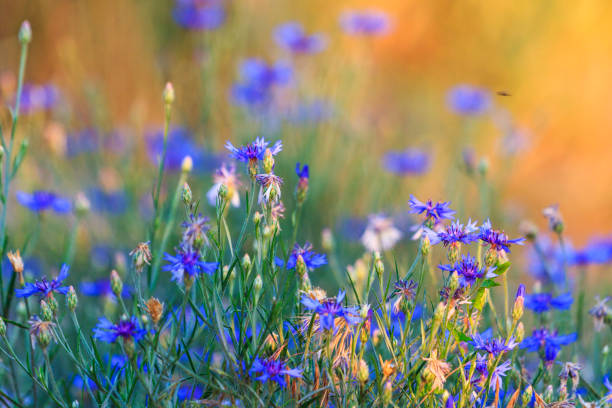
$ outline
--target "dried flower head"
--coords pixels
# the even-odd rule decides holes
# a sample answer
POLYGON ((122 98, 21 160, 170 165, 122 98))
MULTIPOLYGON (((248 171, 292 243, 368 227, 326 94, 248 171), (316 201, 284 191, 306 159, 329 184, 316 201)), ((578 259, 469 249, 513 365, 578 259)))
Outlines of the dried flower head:
POLYGON ((145 304, 147 312, 151 318, 155 325, 157 324, 161 318, 162 314, 163 314, 164 304, 160 302, 156 297, 150 297, 145 304))

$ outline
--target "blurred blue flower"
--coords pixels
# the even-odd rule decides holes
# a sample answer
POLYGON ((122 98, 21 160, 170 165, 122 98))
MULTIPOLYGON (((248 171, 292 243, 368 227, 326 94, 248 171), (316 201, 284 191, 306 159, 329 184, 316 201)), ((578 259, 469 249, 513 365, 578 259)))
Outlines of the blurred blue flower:
POLYGON ((608 237, 606 238, 600 238, 592 239, 583 249, 571 251, 567 259, 569 264, 583 266, 593 264, 607 264, 612 262, 612 238, 608 237))
POLYGON ((263 60, 255 58, 243 60, 239 68, 240 76, 241 80, 232 87, 232 97, 235 103, 244 106, 252 108, 260 108, 270 103, 273 98, 273 89, 277 86, 285 86, 291 82, 293 75, 293 70, 290 65, 284 62, 277 62, 273 64, 268 64, 263 60))
MULTIPOLYGON (((40 258, 32 256, 23 259, 24 265, 24 275, 41 276, 43 269, 43 263, 40 258)), ((3 276, 9 276, 12 274, 13 268, 7 256, 2 262, 2 270, 3 276)))
POLYGON ((386 34, 390 28, 390 21, 389 17, 386 13, 379 10, 364 10, 360 11, 348 11, 341 14, 340 21, 341 28, 348 34, 355 35, 368 35, 373 36, 386 34))
POLYGON ((562 310, 568 310, 573 302, 572 294, 568 292, 555 297, 554 297, 549 293, 539 293, 529 294, 525 296, 525 307, 539 314, 547 311, 552 308, 562 310))
POLYGON ((98 323, 93 330, 93 338, 108 343, 113 343, 120 337, 125 341, 131 340, 138 341, 143 338, 146 333, 146 330, 142 329, 136 317, 133 316, 126 319, 121 319, 118 324, 114 324, 105 317, 100 317, 98 323))
POLYGON ((123 213, 128 209, 129 203, 129 199, 127 193, 123 190, 112 191, 108 192, 97 186, 92 186, 87 191, 87 196, 91 204, 91 208, 96 212, 114 214, 119 214, 123 213))
POLYGON ((527 257, 528 271, 533 278, 545 284, 552 284, 558 286, 562 286, 565 284, 564 259, 574 257, 574 251, 567 248, 565 252, 557 243, 553 243, 548 236, 539 234, 535 242, 528 248, 527 257), (568 255, 564 255, 567 251, 568 255))
POLYGON ((226 13, 223 0, 177 0, 173 13, 173 17, 176 23, 184 28, 195 30, 214 30, 219 28, 225 21, 226 17, 226 13))
POLYGON ((520 344, 520 349, 526 349, 531 352, 544 351, 543 360, 548 367, 554 362, 562 347, 570 344, 577 340, 577 334, 573 333, 565 335, 558 335, 556 330, 549 330, 546 328, 542 328, 538 329, 534 329, 531 336, 524 339, 520 344))
POLYGON ((97 130, 93 128, 88 128, 68 135, 66 139, 66 157, 74 157, 84 153, 92 153, 97 151, 100 147, 100 136, 97 130))
POLYGON ((320 34, 307 35, 304 30, 303 26, 299 23, 295 22, 288 22, 277 27, 274 37, 278 45, 294 53, 312 54, 322 51, 326 46, 326 40, 324 36, 320 34))
POLYGON ((17 201, 23 206, 35 212, 42 212, 50 209, 59 214, 65 214, 71 211, 72 207, 70 200, 59 196, 52 192, 48 191, 39 190, 31 193, 27 193, 22 191, 17 192, 16 195, 17 201))
MULTIPOLYGON (((97 297, 102 297, 106 298, 115 299, 116 298, 111 288, 110 279, 106 278, 91 281, 86 281, 79 283, 79 292, 86 296, 97 297)), ((132 288, 124 284, 121 296, 127 298, 131 296, 132 288)))
POLYGON ((179 401, 192 400, 198 400, 202 398, 204 391, 203 387, 199 385, 184 384, 179 387, 177 393, 177 397, 179 401))
POLYGON ((38 280, 33 283, 26 283, 23 288, 14 290, 17 297, 29 297, 35 294, 39 294, 41 298, 52 296, 53 293, 60 293, 65 295, 69 291, 69 286, 62 286, 63 281, 68 277, 70 267, 63 263, 59 274, 56 278, 49 281, 44 277, 40 280, 38 280))
POLYGON ((428 154, 421 150, 413 148, 410 148, 403 151, 390 151, 385 154, 382 161, 383 165, 387 171, 400 175, 407 175, 424 174, 430 169, 430 158, 428 154))
POLYGON ((256 381, 266 382, 270 380, 276 382, 280 387, 284 388, 286 385, 285 376, 289 376, 295 378, 302 378, 302 370, 289 368, 282 360, 275 360, 271 358, 265 359, 256 358, 253 363, 249 372, 250 375, 255 376, 256 381))
POLYGON ((464 115, 478 115, 487 112, 491 105, 491 97, 489 92, 485 89, 476 87, 469 85, 457 85, 448 92, 447 101, 450 108, 456 113, 464 115))
POLYGON ((24 114, 31 114, 37 112, 37 111, 48 110, 54 107, 60 101, 60 93, 58 88, 54 84, 37 85, 27 83, 23 85, 20 104, 20 111, 24 114))

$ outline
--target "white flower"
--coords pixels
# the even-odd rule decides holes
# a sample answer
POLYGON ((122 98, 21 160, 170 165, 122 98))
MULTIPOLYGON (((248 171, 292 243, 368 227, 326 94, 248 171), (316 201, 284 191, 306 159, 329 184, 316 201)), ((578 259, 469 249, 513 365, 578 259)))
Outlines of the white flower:
POLYGON ((391 219, 379 214, 370 216, 367 228, 362 236, 361 241, 365 248, 371 252, 388 250, 394 247, 397 242, 401 239, 403 235, 401 231, 395 228, 391 219))

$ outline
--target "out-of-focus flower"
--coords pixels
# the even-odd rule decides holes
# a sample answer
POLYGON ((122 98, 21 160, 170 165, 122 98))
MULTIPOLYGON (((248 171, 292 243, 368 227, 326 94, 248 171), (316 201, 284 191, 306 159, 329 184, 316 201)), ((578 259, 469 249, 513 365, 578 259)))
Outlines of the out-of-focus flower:
MULTIPOLYGON (((79 284, 79 290, 82 294, 86 296, 97 297, 102 297, 112 299, 116 298, 111 288, 111 284, 109 278, 104 278, 93 281, 84 281, 79 284)), ((130 286, 124 285, 122 289, 121 296, 124 297, 130 297, 132 290, 130 286)))
POLYGON ((411 195, 409 203, 410 213, 417 214, 425 214, 426 220, 430 220, 434 222, 438 222, 444 219, 453 219, 455 211, 450 209, 450 202, 438 202, 434 204, 432 200, 428 200, 424 203, 420 201, 413 195, 411 195))
POLYGON ((20 108, 21 113, 26 114, 32 114, 39 111, 43 111, 51 109, 60 101, 60 94, 59 90, 55 85, 51 84, 38 85, 26 83, 23 86, 21 95, 20 108))
POLYGON ((525 307, 537 313, 544 313, 552 308, 560 310, 568 310, 573 302, 573 298, 570 292, 568 292, 555 297, 554 297, 549 293, 538 293, 530 294, 525 296, 525 307))
POLYGON ((235 103, 252 108, 263 108, 273 101, 273 92, 276 87, 280 87, 288 85, 291 81, 293 77, 293 69, 289 64, 279 61, 273 64, 269 64, 260 59, 253 58, 242 61, 239 70, 241 80, 232 87, 232 97, 235 103))
POLYGON ((169 263, 163 267, 163 270, 171 272, 175 281, 182 282, 187 278, 192 278, 197 277, 200 273, 212 274, 218 269, 218 262, 213 262, 209 263, 205 262, 201 259, 200 251, 184 247, 178 249, 175 256, 166 253, 163 258, 169 263))
POLYGON ((577 334, 573 333, 565 335, 558 335, 557 330, 550 330, 546 328, 542 328, 538 329, 534 329, 531 336, 524 339, 520 344, 520 348, 534 352, 542 350, 544 351, 544 361, 547 365, 551 365, 555 360, 560 351, 562 346, 568 345, 577 340, 577 334))
POLYGON ((378 10, 364 10, 360 11, 347 11, 343 13, 340 18, 340 24, 342 28, 347 34, 356 35, 361 35, 374 36, 387 34, 390 28, 390 21, 389 17, 385 12, 378 10))
POLYGON ((224 163, 221 167, 217 169, 213 177, 214 183, 210 190, 207 193, 207 198, 210 205, 215 206, 217 201, 219 190, 222 185, 226 187, 226 199, 235 207, 240 207, 240 194, 238 191, 238 187, 240 186, 240 182, 236 173, 236 169, 234 164, 227 165, 224 163))
POLYGON ((305 308, 317 314, 317 318, 321 330, 329 330, 334 331, 336 326, 336 318, 340 318, 350 325, 357 325, 361 320, 359 316, 359 310, 355 307, 346 307, 342 305, 345 296, 345 292, 340 290, 335 298, 327 298, 320 300, 307 295, 307 294, 302 295, 301 302, 305 308))
POLYGON ((545 208, 542 212, 549 222, 549 226, 552 231, 556 233, 562 233, 564 225, 563 224, 563 220, 559 208, 558 203, 545 208))
POLYGON ((295 22, 288 22, 277 27, 274 37, 278 45, 294 53, 311 54, 317 53, 323 50, 326 46, 327 41, 323 35, 317 34, 307 35, 304 30, 303 26, 299 23, 295 22))
POLYGON ((507 360, 507 361, 499 365, 494 369, 492 373, 489 387, 495 389, 500 388, 498 389, 503 389, 502 383, 507 371, 511 370, 511 360, 507 360))
POLYGON ((145 305, 147 312, 151 318, 154 323, 157 324, 161 318, 162 314, 163 314, 164 304, 154 297, 150 297, 147 301, 145 305))
POLYGON ((143 338, 146 333, 146 330, 142 329, 136 317, 132 316, 132 317, 120 320, 118 324, 113 323, 105 317, 101 317, 97 325, 93 330, 93 337, 98 340, 109 343, 113 343, 120 337, 126 342, 131 340, 138 341, 143 338))
POLYGON ((93 210, 98 212, 114 214, 119 214, 123 213, 128 209, 129 201, 127 193, 122 190, 112 191, 108 192, 98 187, 90 187, 87 192, 87 196, 91 204, 93 210))
POLYGON ((184 230, 182 238, 182 243, 192 248, 200 248, 209 242, 208 240, 207 233, 210 229, 209 218, 200 214, 196 215, 190 214, 188 220, 182 223, 184 230))
POLYGON ((23 288, 14 290, 17 297, 28 297, 37 294, 42 298, 52 297, 53 293, 67 294, 69 287, 67 286, 62 286, 63 282, 68 276, 70 267, 64 263, 61 268, 59 275, 54 280, 48 281, 45 276, 40 280, 38 280, 33 283, 26 283, 23 288))
POLYGON ((213 30, 217 29, 225 22, 226 16, 225 6, 223 0, 177 0, 173 13, 173 17, 176 23, 185 28, 193 30, 213 30))
POLYGON ((22 205, 35 212, 42 212, 48 210, 52 210, 58 214, 65 214, 71 211, 72 207, 70 200, 59 196, 52 192, 39 190, 32 193, 28 193, 20 191, 16 193, 17 201, 22 205))
POLYGON ((428 154, 421 150, 413 148, 410 148, 403 151, 388 151, 383 157, 382 163, 386 170, 392 173, 405 176, 410 175, 424 174, 429 170, 430 164, 430 158, 428 154))
POLYGON ((43 349, 47 347, 51 341, 55 339, 55 335, 52 329, 56 326, 55 322, 42 320, 37 316, 33 316, 28 322, 30 326, 29 332, 32 344, 34 344, 35 338, 43 349))
MULTIPOLYGON (((177 393, 177 397, 179 401, 200 400, 204 394, 204 388, 199 385, 192 386, 191 384, 184 384, 178 388, 177 393)), ((230 407, 233 405, 229 405, 230 407)))
MULTIPOLYGON (((264 155, 270 143, 263 138, 259 137, 253 142, 238 148, 234 147, 231 142, 227 141, 225 146, 230 152, 231 157, 239 161, 250 164, 255 163, 264 159, 264 155)), ((269 149, 272 155, 277 155, 282 149, 282 142, 279 140, 269 149)))
POLYGON ((491 106, 491 97, 488 90, 470 85, 462 84, 463 85, 458 85, 450 89, 447 95, 447 102, 450 109, 459 114, 464 115, 479 115, 488 111, 491 106))
POLYGON ((294 369, 287 367, 286 363, 280 360, 275 360, 271 358, 265 359, 258 358, 254 360, 249 373, 254 376, 257 381, 265 382, 270 381, 276 382, 280 387, 284 388, 286 385, 285 376, 296 378, 302 378, 302 370, 294 368, 294 369))
POLYGON ((379 252, 388 250, 394 247, 396 244, 403 236, 402 232, 393 225, 392 219, 380 214, 374 214, 369 217, 367 226, 361 238, 361 242, 368 251, 373 252, 379 252))
POLYGON ((603 328, 605 320, 612 316, 612 311, 606 304, 610 299, 609 295, 603 299, 600 300, 599 297, 596 297, 596 305, 589 310, 589 315, 593 316, 594 322, 595 330, 599 332, 603 328))

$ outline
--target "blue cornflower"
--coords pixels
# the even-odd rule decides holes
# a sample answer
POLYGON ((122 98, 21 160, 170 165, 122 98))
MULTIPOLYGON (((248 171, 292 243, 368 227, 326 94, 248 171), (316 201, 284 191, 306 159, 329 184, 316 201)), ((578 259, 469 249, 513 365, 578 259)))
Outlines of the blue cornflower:
POLYGON ((450 108, 456 113, 464 115, 477 115, 485 113, 491 107, 491 98, 489 92, 485 89, 480 88, 469 85, 459 85, 452 88, 447 95, 447 102, 450 108))
POLYGON ((428 154, 423 151, 418 149, 411 148, 403 151, 388 151, 383 157, 383 165, 387 171, 400 175, 407 175, 422 174, 428 171, 430 166, 430 158, 428 154))
POLYGON ((242 62, 239 69, 241 78, 241 82, 234 85, 232 89, 232 98, 238 104, 254 108, 262 106, 271 101, 273 97, 272 89, 276 86, 284 86, 291 82, 293 75, 292 67, 286 63, 282 62, 277 62, 273 64, 267 64, 264 60, 252 58, 242 62))
MULTIPOLYGON (((295 268, 297 261, 298 257, 301 256, 305 263, 308 270, 313 270, 327 264, 326 254, 319 254, 313 251, 313 245, 309 242, 307 242, 302 246, 296 243, 290 254, 289 258, 286 265, 287 269, 291 269, 295 268)), ((278 266, 283 266, 283 261, 277 258, 276 262, 278 266)))
POLYGON ((93 330, 95 339, 109 343, 114 343, 120 336, 125 342, 131 340, 138 341, 143 338, 146 333, 146 330, 142 329, 136 317, 133 316, 126 319, 121 319, 118 324, 114 324, 105 317, 101 317, 97 325, 93 330))
POLYGON ((327 298, 320 301, 306 294, 302 295, 301 302, 305 308, 310 310, 318 315, 319 326, 321 330, 336 330, 335 319, 340 318, 344 319, 347 324, 352 325, 360 324, 359 310, 355 307, 345 307, 341 304, 345 296, 345 292, 340 290, 335 298, 327 298))
MULTIPOLYGON (((102 297, 106 298, 115 299, 115 296, 111 288, 110 279, 104 278, 99 280, 82 282, 79 285, 79 292, 86 296, 97 297, 102 297)), ((127 297, 131 296, 132 288, 124 284, 122 292, 122 297, 127 297)))
POLYGON ((435 205, 432 200, 428 200, 424 203, 420 201, 413 195, 411 195, 409 203, 410 213, 417 214, 424 214, 427 219, 437 222, 443 219, 453 219, 455 211, 454 211, 449 208, 451 202, 437 202, 435 205))
POLYGON ((69 286, 62 286, 63 281, 68 277, 70 266, 63 264, 57 277, 49 282, 44 276, 42 280, 38 280, 34 283, 26 283, 23 288, 14 290, 17 297, 29 297, 35 294, 38 294, 42 297, 48 297, 52 296, 54 292, 60 293, 65 295, 69 291, 69 286))
MULTIPOLYGON (((234 147, 228 140, 225 146, 230 152, 230 156, 240 161, 251 164, 263 160, 266 149, 268 148, 269 142, 262 138, 257 138, 255 141, 239 148, 234 147)), ((270 149, 272 155, 277 155, 282 149, 282 143, 279 139, 270 149)))
POLYGON ((468 244, 479 239, 478 234, 474 234, 478 229, 475 221, 472 223, 471 218, 465 226, 457 220, 439 232, 436 232, 428 228, 424 228, 424 232, 433 246, 441 242, 442 242, 445 247, 454 244, 463 243, 468 244))
POLYGON ((558 335, 557 330, 549 330, 546 328, 542 328, 538 329, 534 329, 531 336, 524 339, 520 344, 520 349, 526 349, 529 351, 536 352, 538 351, 543 352, 542 358, 546 365, 550 366, 555 360, 561 350, 562 346, 568 345, 577 340, 577 334, 573 333, 565 335, 558 335))
POLYGON ((199 248, 204 244, 208 244, 208 240, 207 233, 210 229, 209 223, 209 218, 200 214, 196 216, 193 214, 189 214, 189 220, 182 223, 184 230, 182 238, 182 244, 192 248, 199 248))
POLYGON ((525 240, 525 238, 510 239, 505 233, 497 230, 492 229, 490 220, 488 220, 480 226, 479 234, 478 238, 485 243, 490 245, 490 249, 502 252, 510 252, 510 245, 515 244, 522 245, 525 240))
POLYGON ((511 361, 507 359, 507 361, 496 367, 493 371, 490 382, 489 387, 495 389, 497 388, 502 389, 502 385, 503 377, 505 377, 507 371, 511 370, 511 361))
POLYGON ((480 350, 485 351, 493 356, 497 356, 502 353, 507 352, 513 349, 519 344, 515 342, 514 337, 510 337, 507 341, 501 338, 493 338, 491 328, 481 334, 477 333, 474 334, 470 343, 474 348, 476 350, 480 350))
POLYGON ((309 178, 309 166, 305 163, 301 168, 300 162, 299 162, 297 163, 296 164, 296 170, 295 168, 296 173, 300 180, 304 179, 308 180, 309 178))
POLYGON ((280 46, 294 53, 298 53, 311 54, 320 52, 326 47, 326 40, 324 36, 320 34, 307 35, 304 30, 302 24, 295 22, 290 22, 280 25, 275 31, 275 40, 280 46))
POLYGON ((477 279, 480 279, 486 276, 486 267, 481 267, 475 257, 469 255, 462 255, 462 259, 451 265, 440 265, 439 268, 450 273, 456 272, 459 275, 461 287, 472 285, 477 279))
POLYGON ((60 93, 58 88, 54 84, 36 85, 27 83, 23 85, 20 103, 20 111, 24 114, 31 114, 39 111, 48 110, 54 107, 60 100, 60 93))
POLYGON ((127 193, 122 190, 112 191, 108 192, 99 187, 90 187, 87 192, 87 197, 91 203, 92 209, 98 212, 104 212, 114 214, 120 214, 125 212, 129 205, 129 201, 127 193))
POLYGON ((606 395, 605 396, 606 401, 608 402, 612 401, 612 384, 609 379, 609 376, 607 375, 604 376, 603 385, 606 387, 607 391, 606 395))
POLYGON ((168 264, 163 267, 163 271, 170 271, 174 277, 171 279, 181 283, 186 278, 192 278, 197 277, 200 273, 213 274, 217 269, 219 264, 216 262, 206 263, 201 259, 201 255, 199 251, 189 247, 179 247, 175 256, 166 253, 164 257, 168 264))
POLYGON ((604 264, 612 262, 612 239, 609 238, 592 239, 583 249, 572 251, 568 258, 568 263, 575 265, 604 264))
POLYGON ((192 400, 200 400, 204 393, 203 387, 199 385, 193 386, 189 384, 184 384, 178 388, 177 393, 177 397, 179 401, 192 400))
POLYGON ((176 5, 173 11, 173 17, 177 24, 185 28, 195 30, 214 30, 218 28, 225 22, 226 16, 226 12, 222 0, 177 0, 176 5))
POLYGON ((72 207, 70 200, 60 197, 52 192, 39 190, 32 193, 28 193, 20 191, 16 193, 17 201, 22 205, 35 212, 42 212, 50 209, 59 214, 64 214, 70 212, 72 207))
POLYGON ((356 35, 367 35, 372 36, 385 34, 389 31, 390 25, 389 17, 386 13, 379 10, 365 10, 361 11, 348 11, 343 13, 340 18, 340 24, 342 28, 347 34, 356 35))
POLYGON ((537 313, 544 313, 552 308, 562 310, 568 310, 573 302, 573 298, 570 292, 568 292, 555 297, 554 297, 549 293, 538 293, 530 294, 525 296, 525 307, 537 313))
POLYGON ((255 379, 264 383, 270 380, 276 382, 280 387, 284 388, 286 385, 285 376, 289 376, 295 378, 302 378, 302 370, 296 368, 292 369, 287 367, 286 363, 280 360, 275 360, 271 358, 265 359, 256 358, 253 363, 249 371, 250 375, 256 376, 255 379))

